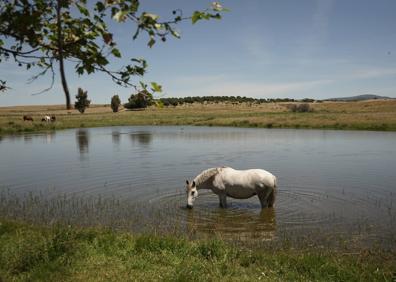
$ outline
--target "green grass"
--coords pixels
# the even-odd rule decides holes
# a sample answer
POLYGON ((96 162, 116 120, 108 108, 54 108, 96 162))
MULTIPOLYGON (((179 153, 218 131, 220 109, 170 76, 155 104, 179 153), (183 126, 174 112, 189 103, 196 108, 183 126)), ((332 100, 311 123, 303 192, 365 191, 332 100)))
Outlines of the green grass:
POLYGON ((46 227, 8 220, 0 220, 0 281, 175 281, 343 281, 391 281, 395 269, 395 254, 364 251, 352 254, 346 254, 318 249, 309 249, 301 250, 284 248, 268 249, 251 249, 233 245, 216 238, 191 241, 181 236, 161 237, 149 234, 138 235, 101 228, 81 228, 66 226, 58 226, 46 227))

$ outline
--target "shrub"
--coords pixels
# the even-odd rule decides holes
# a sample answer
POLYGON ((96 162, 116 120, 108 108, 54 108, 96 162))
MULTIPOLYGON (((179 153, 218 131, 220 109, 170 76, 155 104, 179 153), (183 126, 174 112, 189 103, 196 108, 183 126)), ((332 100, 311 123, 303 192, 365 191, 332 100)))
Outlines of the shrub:
POLYGON ((300 112, 308 112, 312 111, 312 110, 309 104, 307 103, 302 103, 304 104, 299 104, 297 107, 297 111, 300 112))
POLYGON ((305 103, 297 105, 295 104, 289 105, 288 108, 293 112, 312 112, 313 110, 310 106, 309 104, 305 103))
POLYGON ((87 91, 83 91, 83 89, 79 88, 78 89, 78 93, 76 96, 77 101, 75 103, 75 109, 77 109, 80 113, 84 113, 86 108, 89 107, 91 101, 87 99, 87 91))
POLYGON ((121 103, 121 101, 118 95, 114 95, 111 99, 111 107, 113 111, 114 112, 118 112, 119 107, 121 103))
POLYGON ((128 103, 124 104, 124 107, 128 109, 132 109, 145 108, 153 104, 153 99, 152 94, 145 90, 143 90, 136 94, 132 94, 128 100, 128 103))

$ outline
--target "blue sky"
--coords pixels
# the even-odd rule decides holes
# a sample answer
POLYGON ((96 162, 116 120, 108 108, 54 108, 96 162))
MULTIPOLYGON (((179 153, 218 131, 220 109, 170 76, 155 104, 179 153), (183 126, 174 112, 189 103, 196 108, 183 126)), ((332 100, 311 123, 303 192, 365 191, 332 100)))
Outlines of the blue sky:
MULTIPOLYGON (((150 66, 147 75, 143 78, 146 82, 155 81, 163 85, 164 92, 159 97, 174 97, 216 95, 235 95, 264 98, 286 97, 299 99, 307 97, 320 99, 372 93, 385 96, 396 97, 396 1, 392 0, 267 0, 231 1, 223 0, 222 4, 231 10, 219 21, 199 22, 194 25, 186 21, 177 27, 182 35, 180 40, 171 38, 165 43, 159 42, 151 49, 147 47, 147 38, 142 37, 132 42, 134 27, 127 24, 111 24, 112 29, 123 53, 123 59, 113 62, 116 67, 129 57, 144 57, 150 66)), ((49 86, 49 78, 42 78, 29 85, 25 82, 35 73, 17 67, 10 61, 0 64, 0 78, 5 79, 12 89, 0 95, 0 106, 31 104, 63 104, 65 99, 57 76, 54 89, 41 95, 31 95, 49 86)), ((109 103, 112 95, 118 94, 124 103, 134 90, 117 86, 106 75, 97 74, 79 77, 73 73, 73 65, 67 65, 69 87, 74 99, 78 86, 86 89, 93 103, 109 103)), ((149 0, 141 2, 141 11, 148 11, 159 14, 166 20, 174 8, 182 8, 186 14, 209 6, 211 2, 202 0, 176 0, 160 1, 149 0)))

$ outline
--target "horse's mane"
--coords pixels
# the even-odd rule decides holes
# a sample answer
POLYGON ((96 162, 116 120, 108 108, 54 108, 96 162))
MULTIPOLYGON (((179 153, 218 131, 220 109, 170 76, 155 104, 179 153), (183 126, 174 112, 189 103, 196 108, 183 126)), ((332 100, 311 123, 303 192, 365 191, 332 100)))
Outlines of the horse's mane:
POLYGON ((220 172, 221 168, 210 168, 208 169, 203 171, 198 175, 195 177, 193 181, 195 182, 196 186, 198 186, 206 181, 211 177, 215 175, 220 172))

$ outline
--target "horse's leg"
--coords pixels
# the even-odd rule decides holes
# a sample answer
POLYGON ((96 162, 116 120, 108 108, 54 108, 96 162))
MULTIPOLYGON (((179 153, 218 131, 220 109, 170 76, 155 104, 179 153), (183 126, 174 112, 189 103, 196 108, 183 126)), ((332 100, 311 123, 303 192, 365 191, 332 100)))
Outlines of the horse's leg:
POLYGON ((263 208, 265 208, 269 206, 269 198, 272 191, 272 188, 266 187, 262 188, 257 192, 258 197, 260 201, 262 209, 263 208))
POLYGON ((276 192, 275 189, 272 189, 272 190, 268 197, 268 207, 271 207, 269 208, 273 207, 275 200, 276 196, 276 192))
POLYGON ((219 203, 221 208, 226 208, 227 206, 226 194, 225 193, 221 193, 217 196, 219 196, 219 203))

